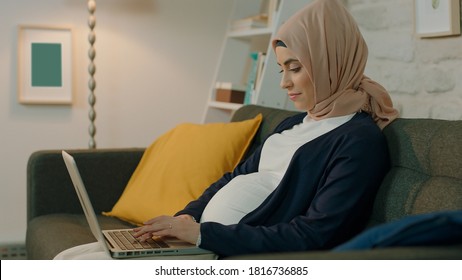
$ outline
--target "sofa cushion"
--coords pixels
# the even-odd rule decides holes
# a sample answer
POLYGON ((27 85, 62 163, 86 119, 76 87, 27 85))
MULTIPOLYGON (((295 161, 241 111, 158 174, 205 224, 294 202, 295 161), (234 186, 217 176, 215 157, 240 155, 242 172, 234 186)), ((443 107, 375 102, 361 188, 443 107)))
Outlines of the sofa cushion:
MULTIPOLYGON (((64 250, 79 245, 97 241, 91 232, 87 221, 84 215, 78 214, 49 214, 33 218, 27 225, 26 243, 28 259, 53 259, 59 253, 64 250)), ((97 218, 102 229, 111 229, 132 228, 131 224, 109 217, 98 215, 97 218)))
POLYGON ((254 118, 246 121, 227 123, 214 123, 202 125, 198 124, 183 124, 178 126, 162 136, 147 148, 140 162, 127 185, 122 195, 111 211, 104 214, 118 218, 136 224, 140 224, 154 217, 161 215, 172 215, 185 207, 187 203, 198 198, 207 187, 221 177, 224 173, 229 172, 241 161, 261 123, 262 116, 258 115, 254 118))

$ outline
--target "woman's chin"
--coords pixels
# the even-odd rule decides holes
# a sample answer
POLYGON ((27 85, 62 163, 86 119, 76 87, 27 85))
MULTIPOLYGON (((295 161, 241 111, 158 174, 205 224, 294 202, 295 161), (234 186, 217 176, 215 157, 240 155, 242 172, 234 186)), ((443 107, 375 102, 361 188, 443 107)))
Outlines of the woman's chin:
POLYGON ((308 111, 307 108, 308 107, 304 104, 299 103, 301 102, 295 102, 297 101, 293 102, 294 106, 297 110, 304 111, 308 111))

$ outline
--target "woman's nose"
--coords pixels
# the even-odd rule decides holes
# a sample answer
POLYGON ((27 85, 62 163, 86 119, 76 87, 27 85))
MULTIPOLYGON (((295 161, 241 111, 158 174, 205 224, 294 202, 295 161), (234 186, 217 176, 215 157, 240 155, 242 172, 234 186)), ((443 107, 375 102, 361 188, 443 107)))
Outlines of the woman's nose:
POLYGON ((286 89, 290 87, 291 85, 291 81, 287 76, 286 74, 283 74, 281 79, 280 86, 282 89, 286 89))

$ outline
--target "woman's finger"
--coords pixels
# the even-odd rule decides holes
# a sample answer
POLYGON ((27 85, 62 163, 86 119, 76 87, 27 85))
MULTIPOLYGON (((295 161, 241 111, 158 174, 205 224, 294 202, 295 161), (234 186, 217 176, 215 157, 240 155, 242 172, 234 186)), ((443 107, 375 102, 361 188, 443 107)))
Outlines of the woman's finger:
POLYGON ((162 220, 171 219, 174 217, 163 215, 161 216, 155 217, 149 220, 144 222, 143 224, 147 225, 150 224, 158 223, 164 221, 162 220))

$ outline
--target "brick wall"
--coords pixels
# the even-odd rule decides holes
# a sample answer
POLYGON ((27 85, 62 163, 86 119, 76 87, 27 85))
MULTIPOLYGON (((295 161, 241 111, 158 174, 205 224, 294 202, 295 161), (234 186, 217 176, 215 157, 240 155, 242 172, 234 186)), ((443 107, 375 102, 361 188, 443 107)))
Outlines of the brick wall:
POLYGON ((414 0, 343 0, 357 21, 369 48, 369 59, 366 74, 386 87, 392 96, 395 106, 404 118, 429 118, 458 120, 462 119, 462 36, 425 39, 418 38, 414 33, 414 0))

